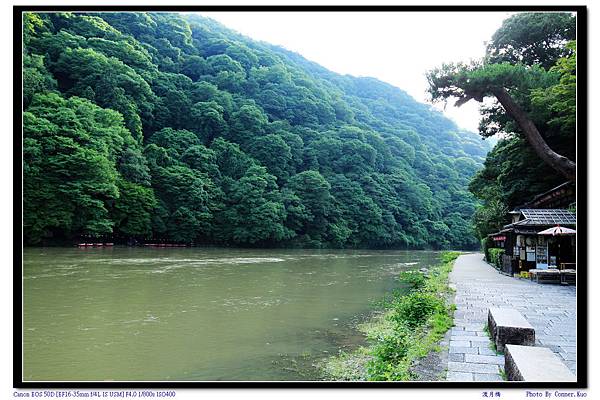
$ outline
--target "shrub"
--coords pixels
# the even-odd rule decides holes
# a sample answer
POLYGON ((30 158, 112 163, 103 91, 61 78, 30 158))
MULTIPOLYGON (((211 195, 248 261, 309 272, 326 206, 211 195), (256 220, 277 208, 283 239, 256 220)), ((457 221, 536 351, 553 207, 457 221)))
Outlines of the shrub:
POLYGON ((424 275, 418 271, 404 271, 400 273, 399 280, 410 285, 413 290, 417 290, 424 287, 427 279, 424 275))
POLYGON ((444 300, 440 297, 434 294, 416 291, 401 297, 394 305, 394 314, 390 317, 400 324, 405 324, 412 329, 425 323, 430 316, 436 312, 444 310, 444 300))
POLYGON ((392 331, 378 336, 376 339, 376 346, 373 354, 380 360, 386 362, 398 362, 406 356, 411 342, 411 335, 409 330, 403 325, 400 325, 395 327, 392 331))
POLYGON ((493 247, 493 242, 490 238, 486 237, 486 238, 481 239, 481 249, 484 254, 485 259, 487 262, 491 262, 490 254, 489 251, 491 247, 492 245, 493 247))
POLYGON ((410 363, 406 358, 414 340, 412 333, 405 325, 401 324, 395 326, 393 330, 380 334, 375 338, 376 342, 372 352, 373 358, 367 365, 369 380, 380 381, 408 380, 412 377, 409 369, 410 363))
POLYGON ((490 262, 498 268, 502 268, 502 256, 505 252, 505 250, 504 249, 494 248, 490 248, 488 251, 490 255, 490 262))
POLYGON ((457 251, 443 251, 440 256, 442 263, 446 264, 451 262, 453 261, 460 256, 461 253, 457 251))

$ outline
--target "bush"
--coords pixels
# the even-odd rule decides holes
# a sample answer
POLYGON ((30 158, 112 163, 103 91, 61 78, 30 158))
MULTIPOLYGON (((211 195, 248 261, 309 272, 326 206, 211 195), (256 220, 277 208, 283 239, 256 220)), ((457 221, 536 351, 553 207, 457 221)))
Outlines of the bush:
POLYGON ((424 275, 418 271, 404 271, 400 273, 399 280, 411 286, 412 290, 418 290, 424 287, 427 279, 424 275))
POLYGON ((481 238, 481 249, 484 255, 484 259, 488 262, 490 262, 488 248, 487 242, 487 238, 483 238, 482 240, 481 238))
POLYGON ((430 316, 436 312, 442 312, 445 306, 442 298, 434 294, 416 291, 401 297, 394 305, 394 314, 390 317, 399 324, 405 324, 412 329, 425 323, 430 316))
POLYGON ((505 252, 505 250, 504 249, 494 248, 489 248, 488 251, 490 256, 490 260, 489 260, 492 264, 498 268, 502 268, 502 257, 505 252))
POLYGON ((486 237, 486 238, 481 239, 481 249, 484 254, 485 260, 488 262, 492 262, 491 260, 491 256, 489 252, 490 248, 493 246, 493 242, 490 238, 486 237))
POLYGON ((411 335, 409 330, 403 325, 400 325, 395 327, 392 331, 378 336, 376 339, 376 346, 373 354, 380 360, 386 362, 398 362, 406 356, 411 342, 411 335))
POLYGON ((443 251, 440 257, 442 262, 442 263, 446 264, 452 262, 457 258, 459 257, 461 253, 457 251, 443 251))
POLYGON ((373 358, 367 365, 369 380, 380 381, 411 380, 412 376, 409 370, 410 362, 406 359, 414 340, 412 333, 404 324, 396 325, 393 330, 380 334, 375 338, 376 342, 372 352, 373 358))

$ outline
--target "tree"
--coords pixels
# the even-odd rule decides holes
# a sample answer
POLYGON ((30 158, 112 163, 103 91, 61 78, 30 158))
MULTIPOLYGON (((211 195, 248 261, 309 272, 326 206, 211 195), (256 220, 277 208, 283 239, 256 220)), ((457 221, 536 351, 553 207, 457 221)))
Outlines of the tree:
POLYGON ((237 180, 246 174, 246 172, 250 167, 256 165, 255 161, 241 150, 238 144, 229 142, 221 138, 218 138, 213 141, 210 148, 216 154, 216 161, 221 175, 237 180))
POLYGON ((538 194, 557 186, 564 182, 564 178, 556 174, 549 174, 547 166, 536 161, 534 152, 523 139, 517 138, 511 140, 507 139, 501 140, 488 156, 484 164, 484 168, 475 174, 469 185, 469 190, 486 205, 496 200, 509 208, 523 204, 538 194))
POLYGON ((26 12, 22 14, 23 24, 23 43, 28 46, 32 38, 32 37, 36 36, 39 31, 43 31, 47 30, 46 21, 40 17, 37 13, 26 12))
POLYGON ((117 165, 118 170, 122 177, 127 181, 148 187, 151 183, 151 178, 147 161, 141 151, 138 147, 130 143, 131 144, 125 144, 118 160, 117 165))
MULTIPOLYGON (((496 130, 486 131, 486 125, 503 125, 523 135, 539 157, 546 163, 569 180, 575 180, 576 164, 567 157, 556 152, 548 145, 547 140, 539 130, 531 111, 532 90, 538 93, 556 84, 558 74, 546 72, 562 57, 573 56, 571 61, 574 65, 574 47, 567 46, 567 41, 575 39, 575 18, 571 15, 563 13, 531 13, 527 14, 517 14, 504 21, 502 27, 496 32, 488 45, 486 58, 481 62, 466 64, 448 64, 428 72, 429 90, 433 101, 446 100, 452 97, 458 99, 454 105, 460 106, 472 99, 482 102, 485 97, 492 96, 498 101, 507 115, 517 123, 515 128, 503 119, 497 106, 485 108, 486 115, 479 130, 485 135, 493 134, 496 130)), ((567 72, 574 78, 574 70, 567 72)))
POLYGON ((25 110, 28 107, 35 93, 55 90, 57 87, 56 81, 50 73, 46 69, 43 56, 37 55, 25 55, 23 61, 23 106, 25 110))
POLYGON ((199 56, 190 56, 185 58, 182 64, 181 71, 184 74, 194 81, 199 80, 201 76, 205 74, 207 67, 206 60, 199 56))
POLYGON ((551 67, 551 71, 560 74, 560 81, 554 85, 541 89, 534 89, 532 92, 532 103, 537 113, 540 114, 550 127, 564 137, 571 139, 576 128, 576 43, 573 41, 566 46, 571 52, 571 54, 558 60, 555 66, 551 67))
POLYGON ((236 181, 231 181, 225 194, 225 206, 218 217, 222 240, 239 244, 248 244, 276 242, 292 237, 294 233, 283 225, 286 218, 285 209, 273 175, 268 174, 264 167, 253 166, 248 169, 243 177, 236 181))
POLYGON ((114 223, 110 218, 108 208, 119 196, 115 160, 123 143, 123 137, 129 135, 123 124, 123 118, 114 111, 101 109, 87 100, 74 97, 67 100, 54 93, 35 95, 24 117, 24 235, 27 243, 37 243, 50 237, 69 238, 80 234, 97 235, 111 233, 114 223))
POLYGON ((157 204, 155 196, 152 188, 147 187, 121 179, 117 179, 117 185, 119 192, 119 197, 114 203, 111 213, 114 224, 114 229, 117 233, 127 237, 132 237, 145 238, 150 236, 152 232, 152 214, 157 204))
POLYGON ((206 173, 191 169, 184 165, 176 165, 164 167, 156 167, 152 169, 153 185, 157 196, 160 200, 159 206, 163 207, 161 219, 155 223, 155 231, 160 233, 163 223, 166 228, 166 234, 171 238, 178 241, 189 242, 210 237, 212 233, 212 223, 215 211, 220 208, 219 200, 221 195, 220 191, 206 173))
POLYGON ((569 41, 575 40, 576 28, 576 18, 568 13, 560 13, 550 12, 548 13, 518 13, 505 20, 502 25, 493 35, 491 40, 488 44, 486 49, 488 63, 499 63, 508 62, 512 64, 539 65, 547 70, 556 64, 559 58, 569 56, 570 50, 564 46, 569 41))
POLYGON ((267 167, 269 171, 278 178, 280 182, 287 180, 292 173, 292 156, 290 147, 280 136, 273 134, 269 134, 257 138, 250 143, 248 152, 263 165, 267 167))
POLYGON ((214 101, 208 102, 198 102, 193 105, 191 109, 191 116, 194 129, 197 132, 204 143, 210 143, 216 137, 223 136, 227 131, 228 127, 223 117, 224 115, 224 108, 214 101))
POLYGON ((229 138, 233 141, 243 146, 249 144, 252 139, 258 136, 262 136, 268 123, 268 118, 261 109, 254 105, 250 104, 246 104, 241 106, 238 110, 233 113, 230 124, 229 138))
MULTIPOLYGON (((382 210, 365 192, 360 185, 341 174, 337 174, 329 178, 331 185, 331 190, 334 194, 336 210, 340 215, 335 224, 338 232, 340 226, 346 227, 350 233, 344 242, 349 241, 351 245, 355 246, 361 243, 369 242, 382 244, 389 240, 384 231, 384 224, 382 218, 382 210)), ((340 242, 339 235, 334 241, 340 242)))
POLYGON ((153 107, 152 103, 154 94, 146 81, 130 67, 115 58, 108 57, 91 49, 71 48, 66 48, 59 57, 54 67, 54 73, 60 77, 58 81, 60 87, 72 95, 79 95, 90 86, 95 94, 94 100, 99 106, 113 108, 123 114, 127 126, 136 140, 141 141, 142 135, 142 119, 150 119, 153 107))
POLYGON ((180 160, 185 163, 191 168, 207 174, 214 180, 218 180, 221 179, 221 173, 219 170, 217 163, 217 157, 215 151, 209 149, 202 145, 195 145, 187 148, 181 156, 180 160))
POLYGON ((296 195, 306 212, 304 218, 305 224, 298 233, 310 235, 313 240, 321 240, 327 228, 327 219, 332 209, 332 204, 333 198, 330 192, 331 186, 323 176, 317 171, 310 170, 302 172, 291 177, 286 187, 292 195, 296 195))
POLYGON ((506 216, 509 210, 507 206, 495 199, 483 206, 478 207, 473 217, 474 227, 479 237, 484 238, 489 234, 497 232, 507 223, 506 216))
POLYGON ((481 64, 467 65, 463 64, 445 65, 441 68, 434 69, 428 73, 429 91, 433 100, 445 100, 451 97, 458 98, 456 105, 460 106, 472 99, 482 102, 485 96, 494 96, 502 106, 507 114, 515 120, 521 132, 541 159, 569 180, 575 180, 576 167, 575 163, 566 157, 555 152, 547 143, 530 117, 509 93, 513 91, 539 89, 547 87, 556 82, 556 76, 549 75, 542 68, 505 64, 481 64))
POLYGON ((159 131, 154 133, 148 140, 148 143, 152 143, 169 150, 176 152, 176 158, 177 158, 186 151, 189 147, 199 145, 201 144, 197 136, 192 132, 185 130, 175 130, 171 128, 164 128, 159 131))

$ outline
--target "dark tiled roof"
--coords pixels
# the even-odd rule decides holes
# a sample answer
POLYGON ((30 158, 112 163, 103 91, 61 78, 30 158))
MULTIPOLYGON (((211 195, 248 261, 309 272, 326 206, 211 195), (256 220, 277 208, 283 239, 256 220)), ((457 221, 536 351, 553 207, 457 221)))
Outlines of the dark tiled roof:
POLYGON ((552 207, 552 205, 561 207, 562 205, 557 204, 564 204, 565 206, 571 203, 575 202, 575 184, 571 180, 534 197, 532 200, 516 208, 518 210, 523 208, 525 209, 533 207, 544 207, 542 206, 552 207))
POLYGON ((566 209, 521 209, 519 210, 522 214, 526 218, 511 225, 514 226, 532 226, 551 225, 549 226, 558 225, 576 225, 576 214, 566 209))

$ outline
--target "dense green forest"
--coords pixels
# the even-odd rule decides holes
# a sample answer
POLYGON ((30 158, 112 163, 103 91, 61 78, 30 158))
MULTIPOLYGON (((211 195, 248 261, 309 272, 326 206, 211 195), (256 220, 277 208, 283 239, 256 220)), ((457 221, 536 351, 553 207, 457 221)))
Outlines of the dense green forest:
MULTIPOLYGON (((251 246, 414 248, 469 248, 478 244, 470 223, 477 202, 467 188, 473 175, 481 168, 489 147, 478 135, 462 130, 430 106, 418 103, 403 91, 375 79, 339 75, 282 48, 246 38, 202 16, 159 13, 25 13, 23 19, 23 223, 25 244, 63 243, 87 237, 109 238, 117 242, 160 240, 184 243, 251 246)), ((505 154, 497 148, 494 156, 505 154)))
POLYGON ((484 239, 488 234, 496 232, 509 222, 507 212, 531 200, 534 196, 549 190, 569 180, 573 181, 574 177, 548 159, 548 153, 555 152, 560 159, 569 161, 575 166, 576 152, 576 16, 569 13, 518 13, 505 20, 489 41, 484 59, 470 64, 448 64, 429 72, 430 92, 434 100, 458 99, 459 103, 473 99, 482 101, 485 97, 493 101, 482 104, 479 132, 483 137, 500 135, 501 139, 486 158, 483 169, 477 172, 469 186, 470 191, 481 201, 474 215, 474 227, 479 237, 484 239), (506 111, 510 104, 501 104, 500 98, 506 103, 507 96, 539 132, 540 137, 550 149, 541 149, 532 142, 531 137, 523 128, 527 126, 517 121, 514 114, 506 111))

